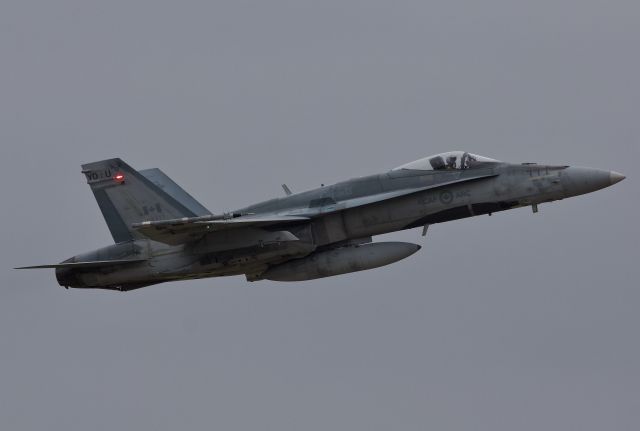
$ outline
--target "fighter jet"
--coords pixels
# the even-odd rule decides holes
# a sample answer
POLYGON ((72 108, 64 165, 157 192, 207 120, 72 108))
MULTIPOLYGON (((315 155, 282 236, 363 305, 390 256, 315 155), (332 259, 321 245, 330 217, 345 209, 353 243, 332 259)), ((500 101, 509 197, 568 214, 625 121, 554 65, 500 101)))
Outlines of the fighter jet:
POLYGON ((382 173, 353 179, 295 194, 284 184, 285 196, 269 200, 227 213, 213 214, 157 168, 137 171, 118 158, 83 164, 82 170, 100 208, 115 243, 102 248, 74 256, 61 263, 18 268, 54 268, 58 283, 63 287, 104 289, 127 291, 168 281, 226 276, 245 275, 248 281, 266 280, 296 282, 366 270, 394 263, 417 252, 422 246, 404 242, 372 242, 376 235, 420 227, 426 235, 429 225, 526 206, 537 212, 539 204, 592 192, 612 185, 626 178, 617 172, 588 168, 528 163, 517 164, 507 163, 461 151, 453 151, 417 160, 382 173))

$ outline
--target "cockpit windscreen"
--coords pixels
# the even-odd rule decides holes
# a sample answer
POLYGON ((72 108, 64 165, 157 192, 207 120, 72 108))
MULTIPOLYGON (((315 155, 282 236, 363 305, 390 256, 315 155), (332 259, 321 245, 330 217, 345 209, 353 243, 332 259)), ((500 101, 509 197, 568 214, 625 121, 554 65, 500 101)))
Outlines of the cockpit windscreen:
POLYGON ((462 170, 472 168, 484 163, 496 163, 496 160, 462 151, 453 151, 435 155, 414 161, 398 167, 392 170, 462 170))

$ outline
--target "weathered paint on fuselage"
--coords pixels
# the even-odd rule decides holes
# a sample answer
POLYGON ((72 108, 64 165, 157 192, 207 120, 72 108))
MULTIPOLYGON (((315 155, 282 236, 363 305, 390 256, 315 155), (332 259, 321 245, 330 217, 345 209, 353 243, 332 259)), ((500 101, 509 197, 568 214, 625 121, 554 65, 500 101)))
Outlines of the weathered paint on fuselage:
POLYGON ((117 244, 71 258, 70 262, 131 257, 149 258, 147 262, 123 267, 115 266, 95 272, 57 270, 59 284, 71 286, 114 288, 126 290, 170 280, 244 274, 256 275, 275 264, 306 256, 317 250, 352 241, 365 241, 373 236, 406 229, 556 200, 606 187, 604 177, 594 180, 593 186, 582 187, 585 181, 569 174, 571 167, 529 164, 518 165, 497 162, 479 164, 477 168, 461 170, 394 170, 386 173, 357 178, 312 190, 266 201, 234 211, 243 214, 310 215, 311 221, 270 227, 263 229, 229 231, 212 233, 192 244, 172 246, 149 240, 138 240, 123 244, 117 244), (352 208, 340 209, 345 201, 400 190, 427 187, 435 188, 352 208), (475 177, 481 174, 487 177, 436 187, 452 181, 475 177))
POLYGON ((295 195, 270 200, 238 210, 242 213, 286 213, 293 209, 309 208, 319 210, 321 215, 324 209, 328 214, 318 216, 311 222, 314 244, 319 247, 342 241, 378 235, 434 223, 444 222, 470 216, 491 213, 519 206, 559 199, 563 198, 562 176, 565 166, 517 165, 495 163, 476 169, 441 171, 402 170, 354 179, 295 195), (475 176, 480 173, 494 176, 453 184, 367 205, 341 211, 333 212, 340 202, 371 195, 392 191, 430 186, 475 176), (323 203, 322 207, 316 209, 316 203, 323 203))

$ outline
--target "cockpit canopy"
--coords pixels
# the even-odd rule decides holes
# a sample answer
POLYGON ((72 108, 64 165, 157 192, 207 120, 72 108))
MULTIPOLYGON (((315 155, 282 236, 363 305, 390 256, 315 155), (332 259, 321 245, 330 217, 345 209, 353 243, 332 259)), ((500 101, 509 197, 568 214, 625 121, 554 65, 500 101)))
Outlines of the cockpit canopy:
POLYGON ((494 163, 498 162, 497 160, 477 155, 462 151, 451 151, 420 159, 403 165, 393 169, 394 170, 462 170, 472 168, 484 163, 494 163))

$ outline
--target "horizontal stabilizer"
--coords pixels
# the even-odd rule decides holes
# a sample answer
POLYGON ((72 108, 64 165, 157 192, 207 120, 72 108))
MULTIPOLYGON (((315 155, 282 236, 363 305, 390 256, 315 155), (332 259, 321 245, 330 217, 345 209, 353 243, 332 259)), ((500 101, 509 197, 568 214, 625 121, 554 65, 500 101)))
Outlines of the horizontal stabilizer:
POLYGON ((142 262, 147 259, 125 259, 123 260, 110 260, 100 261, 78 262, 65 262, 57 264, 40 265, 21 267, 13 268, 16 269, 39 269, 52 268, 56 269, 61 268, 97 268, 102 267, 119 265, 123 265, 142 262))

